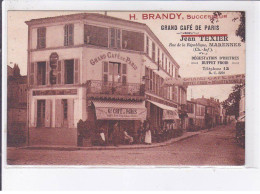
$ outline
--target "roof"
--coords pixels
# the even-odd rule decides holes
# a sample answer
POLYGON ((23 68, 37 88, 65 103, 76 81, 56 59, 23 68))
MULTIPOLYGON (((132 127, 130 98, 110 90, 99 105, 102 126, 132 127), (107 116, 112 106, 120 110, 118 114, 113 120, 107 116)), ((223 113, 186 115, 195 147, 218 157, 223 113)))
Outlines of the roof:
POLYGON ((124 25, 128 24, 127 25, 131 27, 135 27, 136 28, 145 30, 159 45, 168 56, 174 64, 175 66, 180 67, 173 57, 171 55, 158 38, 146 24, 138 22, 131 21, 123 19, 105 15, 96 13, 80 13, 78 14, 63 15, 59 16, 51 17, 35 19, 30 20, 25 22, 28 26, 51 23, 55 22, 59 22, 70 21, 87 19, 106 23, 114 23, 124 25))

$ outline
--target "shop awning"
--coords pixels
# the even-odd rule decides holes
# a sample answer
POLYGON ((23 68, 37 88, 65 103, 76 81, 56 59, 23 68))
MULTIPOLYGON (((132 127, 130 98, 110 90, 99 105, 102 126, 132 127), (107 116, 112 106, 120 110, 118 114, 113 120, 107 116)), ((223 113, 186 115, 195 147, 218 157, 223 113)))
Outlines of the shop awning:
POLYGON ((161 119, 166 120, 172 120, 179 119, 178 110, 177 108, 169 106, 156 102, 148 100, 149 102, 162 109, 163 109, 163 118, 161 119))
POLYGON ((95 107, 96 115, 97 119, 100 120, 146 120, 147 111, 145 106, 145 102, 136 102, 116 101, 98 101, 94 100, 92 101, 95 107))

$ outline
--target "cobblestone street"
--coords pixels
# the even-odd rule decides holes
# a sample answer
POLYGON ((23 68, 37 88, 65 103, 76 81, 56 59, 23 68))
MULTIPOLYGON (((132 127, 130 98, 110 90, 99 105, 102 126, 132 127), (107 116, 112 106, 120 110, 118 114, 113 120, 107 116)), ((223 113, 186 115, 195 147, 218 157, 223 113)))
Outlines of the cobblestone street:
POLYGON ((123 150, 125 149, 113 150, 76 150, 72 151, 50 150, 38 150, 24 149, 8 148, 8 164, 13 165, 243 165, 245 161, 245 150, 237 145, 235 139, 235 130, 233 125, 226 126, 219 126, 209 131, 187 139, 165 146, 153 148, 139 149, 131 149, 123 150))

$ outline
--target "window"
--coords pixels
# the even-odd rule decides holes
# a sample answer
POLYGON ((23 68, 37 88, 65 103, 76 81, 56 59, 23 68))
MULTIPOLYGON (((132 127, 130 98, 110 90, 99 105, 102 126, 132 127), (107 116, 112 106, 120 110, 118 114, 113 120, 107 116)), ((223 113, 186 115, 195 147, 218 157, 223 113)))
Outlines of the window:
POLYGON ((151 92, 153 88, 153 80, 152 79, 153 73, 151 69, 149 70, 150 72, 149 78, 150 84, 150 88, 149 88, 151 92))
POLYGON ((164 54, 162 52, 162 68, 164 68, 164 54))
POLYGON ((121 47, 121 36, 120 29, 112 28, 110 30, 110 47, 112 48, 116 48, 120 49, 121 47))
POLYGON ((101 27, 90 25, 84 25, 84 44, 95 45, 97 46, 108 47, 108 28, 101 27))
POLYGON ((45 48, 46 48, 46 28, 44 27, 40 27, 42 28, 38 28, 37 31, 37 47, 38 49, 45 48))
POLYGON ((68 117, 68 103, 67 99, 62 99, 63 109, 63 118, 66 120, 68 117))
POLYGON ((160 52, 159 47, 157 53, 158 51, 157 56, 158 54, 157 58, 158 56, 158 62, 157 60, 159 67, 161 65, 160 62, 160 52))
POLYGON ((64 61, 65 69, 65 84, 73 84, 74 82, 74 60, 66 60, 64 61))
POLYGON ((149 70, 146 66, 145 71, 145 89, 148 90, 149 90, 149 70))
POLYGON ((168 71, 168 69, 167 58, 165 58, 165 70, 168 71))
POLYGON ((152 43, 152 60, 155 61, 155 43, 152 43))
POLYGON ((38 62, 37 65, 38 66, 37 71, 38 69, 37 74, 37 84, 40 85, 45 85, 46 83, 46 62, 38 62))
POLYGON ((64 46, 68 46, 73 45, 73 37, 74 25, 72 24, 67 24, 66 26, 65 24, 64 31, 64 46))
POLYGON ((175 68, 175 77, 178 78, 178 70, 179 69, 175 68))
POLYGON ((149 56, 149 37, 147 35, 146 40, 146 52, 149 56))
POLYGON ((122 30, 122 48, 124 49, 138 51, 144 51, 144 35, 143 33, 135 32, 130 31, 122 30))

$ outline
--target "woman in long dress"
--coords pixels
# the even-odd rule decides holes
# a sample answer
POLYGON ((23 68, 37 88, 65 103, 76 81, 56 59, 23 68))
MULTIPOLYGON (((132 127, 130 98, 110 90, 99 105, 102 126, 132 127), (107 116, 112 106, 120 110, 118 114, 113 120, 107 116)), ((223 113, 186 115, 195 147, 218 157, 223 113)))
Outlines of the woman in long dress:
POLYGON ((152 137, 150 127, 150 123, 148 122, 146 122, 145 131, 145 141, 143 141, 147 144, 151 144, 152 142, 152 137))

